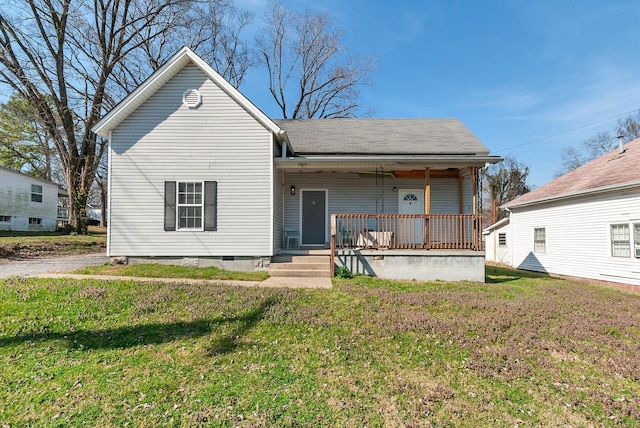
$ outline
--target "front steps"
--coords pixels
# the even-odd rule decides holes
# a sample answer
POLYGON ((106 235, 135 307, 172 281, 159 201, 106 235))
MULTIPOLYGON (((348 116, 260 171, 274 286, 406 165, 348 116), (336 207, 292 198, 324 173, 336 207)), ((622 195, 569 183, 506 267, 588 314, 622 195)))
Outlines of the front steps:
POLYGON ((281 255, 272 257, 271 263, 269 269, 269 273, 271 277, 325 277, 329 278, 331 276, 330 263, 330 257, 319 255, 281 255))

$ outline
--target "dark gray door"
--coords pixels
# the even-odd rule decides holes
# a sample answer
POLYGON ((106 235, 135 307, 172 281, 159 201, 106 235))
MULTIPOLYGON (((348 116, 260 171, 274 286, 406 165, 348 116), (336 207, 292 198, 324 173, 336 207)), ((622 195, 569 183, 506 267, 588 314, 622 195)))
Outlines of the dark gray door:
POLYGON ((302 244, 311 245, 325 245, 326 231, 325 229, 326 221, 325 191, 302 191, 302 244))

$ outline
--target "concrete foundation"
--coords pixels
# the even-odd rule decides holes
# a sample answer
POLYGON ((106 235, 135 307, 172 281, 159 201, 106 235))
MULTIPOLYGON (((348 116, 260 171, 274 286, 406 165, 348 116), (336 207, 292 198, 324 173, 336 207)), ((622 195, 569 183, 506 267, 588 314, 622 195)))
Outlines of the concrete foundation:
POLYGON ((425 281, 466 281, 485 282, 484 251, 409 250, 338 250, 335 259, 336 267, 345 266, 353 273, 358 273, 382 278, 425 281))
MULTIPOLYGON (((225 270, 244 271, 248 272, 253 271, 261 271, 268 270, 272 258, 268 256, 262 257, 243 257, 237 256, 235 257, 141 257, 126 257, 126 263, 130 265, 143 264, 154 264, 175 265, 193 267, 214 267, 225 270)), ((115 259, 122 259, 121 256, 115 259)))

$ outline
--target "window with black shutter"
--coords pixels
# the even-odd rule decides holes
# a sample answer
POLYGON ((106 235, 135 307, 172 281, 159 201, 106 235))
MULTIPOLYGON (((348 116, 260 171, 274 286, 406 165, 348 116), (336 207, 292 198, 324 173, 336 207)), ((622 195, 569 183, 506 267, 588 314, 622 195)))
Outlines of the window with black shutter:
POLYGON ((192 181, 188 182, 184 182, 166 181, 165 186, 164 231, 187 230, 197 230, 217 231, 217 181, 212 181, 196 182, 192 181))

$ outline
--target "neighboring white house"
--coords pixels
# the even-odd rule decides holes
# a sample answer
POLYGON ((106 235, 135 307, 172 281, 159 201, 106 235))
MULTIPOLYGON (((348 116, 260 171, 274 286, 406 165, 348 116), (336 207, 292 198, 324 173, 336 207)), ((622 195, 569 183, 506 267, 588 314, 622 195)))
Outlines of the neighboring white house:
POLYGON ((510 266, 529 270, 640 285, 640 138, 629 143, 566 174, 504 205, 510 213, 510 266))
POLYGON ((512 235, 509 217, 505 217, 492 225, 484 229, 483 234, 485 241, 485 259, 488 261, 503 264, 510 264, 511 260, 511 251, 510 253, 512 235))
POLYGON ((59 221, 66 221, 66 213, 58 210, 58 198, 66 196, 66 191, 60 188, 58 184, 0 166, 0 230, 25 231, 55 231, 59 221))
POLYGON ((112 110, 92 130, 109 140, 109 208, 108 255, 113 257, 169 259, 188 258, 201 265, 210 264, 243 269, 266 268, 274 255, 314 249, 337 256, 335 264, 347 264, 355 271, 381 276, 423 279, 459 279, 484 280, 484 253, 481 240, 479 168, 500 161, 458 119, 357 119, 271 120, 187 47, 182 49, 112 110))

